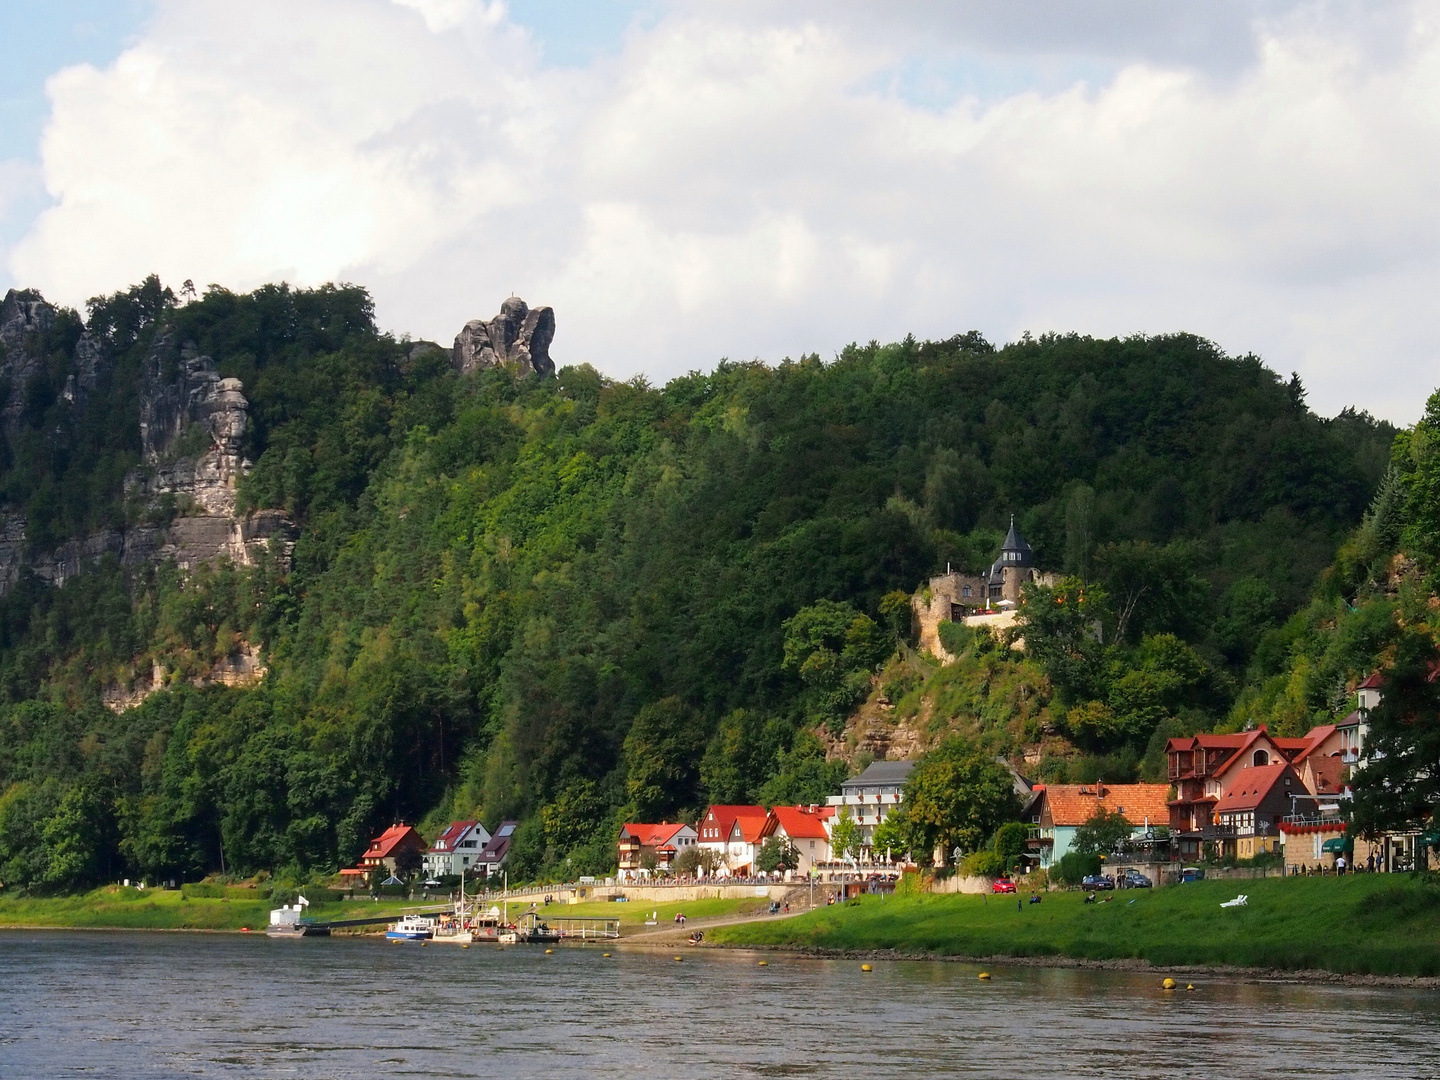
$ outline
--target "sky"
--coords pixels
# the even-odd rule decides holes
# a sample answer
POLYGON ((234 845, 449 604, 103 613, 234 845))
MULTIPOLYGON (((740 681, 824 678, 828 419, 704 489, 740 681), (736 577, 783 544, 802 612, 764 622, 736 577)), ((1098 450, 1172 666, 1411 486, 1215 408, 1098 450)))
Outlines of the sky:
POLYGON ((720 361, 834 355, 849 342, 945 337, 975 329, 997 343, 1049 332, 1118 336, 1188 331, 1304 379, 1312 406, 1328 416, 1350 405, 1402 424, 1416 420, 1440 376, 1440 1, 1213 0, 1198 6, 1122 0, 1069 2, 754 0, 4 0, 0 15, 0 287, 31 287, 74 307, 149 275, 243 290, 280 279, 301 286, 347 280, 370 288, 383 329, 448 344, 467 319, 493 316, 510 293, 557 311, 553 358, 655 383, 720 361))

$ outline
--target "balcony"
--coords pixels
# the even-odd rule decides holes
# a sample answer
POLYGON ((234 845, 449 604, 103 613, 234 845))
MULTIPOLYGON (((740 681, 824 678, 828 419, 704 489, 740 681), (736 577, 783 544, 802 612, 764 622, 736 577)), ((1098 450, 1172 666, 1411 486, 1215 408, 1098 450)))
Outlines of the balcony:
POLYGON ((1234 839, 1238 834, 1236 827, 1214 824, 1210 824, 1199 828, 1174 830, 1171 834, 1189 840, 1199 839, 1206 840, 1234 839))
POLYGON ((1343 831, 1346 822, 1338 814, 1312 813, 1286 815, 1281 820, 1283 825, 1287 825, 1303 827, 1332 828, 1343 831))

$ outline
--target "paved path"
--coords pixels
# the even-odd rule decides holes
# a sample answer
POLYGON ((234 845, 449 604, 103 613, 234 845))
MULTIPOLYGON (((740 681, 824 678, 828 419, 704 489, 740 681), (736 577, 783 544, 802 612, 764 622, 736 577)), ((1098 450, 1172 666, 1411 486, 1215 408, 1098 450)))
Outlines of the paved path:
POLYGON ((684 927, 668 922, 656 927, 644 927, 638 930, 622 930, 621 941, 640 942, 650 944, 663 944, 669 942, 685 942, 689 935, 697 931, 707 931, 713 928, 742 923, 782 920, 804 914, 810 908, 794 905, 788 914, 779 913, 772 915, 762 911, 747 915, 714 916, 705 918, 690 918, 684 927))

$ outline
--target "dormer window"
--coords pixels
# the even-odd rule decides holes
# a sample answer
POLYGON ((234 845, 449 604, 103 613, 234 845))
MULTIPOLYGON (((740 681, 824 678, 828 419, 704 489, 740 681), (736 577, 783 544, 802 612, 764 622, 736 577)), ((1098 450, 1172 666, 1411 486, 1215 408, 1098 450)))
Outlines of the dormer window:
POLYGON ((1252 756, 1252 765, 1259 767, 1268 765, 1270 762, 1268 752, 1262 749, 1257 749, 1252 756))

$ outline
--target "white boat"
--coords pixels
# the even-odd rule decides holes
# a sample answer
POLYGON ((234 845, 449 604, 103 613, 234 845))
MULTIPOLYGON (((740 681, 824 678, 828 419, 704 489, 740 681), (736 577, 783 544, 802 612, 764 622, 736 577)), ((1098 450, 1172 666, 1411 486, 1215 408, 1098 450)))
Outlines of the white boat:
POLYGON ((390 940, 428 940, 434 937, 436 920, 430 917, 414 915, 406 915, 388 929, 385 937, 390 940))
POLYGON ((266 931, 267 935, 273 937, 329 936, 330 930, 329 925, 315 925, 303 917, 303 912, 309 903, 302 895, 294 906, 284 905, 280 908, 271 910, 269 922, 266 931))

